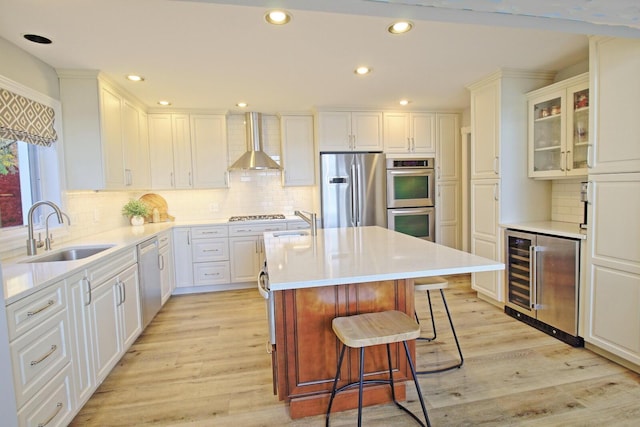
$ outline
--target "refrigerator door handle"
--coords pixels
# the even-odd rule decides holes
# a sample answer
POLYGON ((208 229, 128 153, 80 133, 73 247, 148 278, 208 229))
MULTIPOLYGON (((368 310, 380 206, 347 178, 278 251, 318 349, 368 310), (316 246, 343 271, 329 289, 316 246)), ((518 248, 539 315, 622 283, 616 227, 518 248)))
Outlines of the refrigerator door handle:
POLYGON ((358 226, 357 207, 357 178, 356 165, 352 163, 350 170, 351 194, 351 220, 352 226, 358 226))
POLYGON ((537 289, 537 255, 540 250, 538 246, 530 246, 530 272, 531 294, 531 310, 537 310, 541 308, 541 305, 537 303, 538 298, 537 289))

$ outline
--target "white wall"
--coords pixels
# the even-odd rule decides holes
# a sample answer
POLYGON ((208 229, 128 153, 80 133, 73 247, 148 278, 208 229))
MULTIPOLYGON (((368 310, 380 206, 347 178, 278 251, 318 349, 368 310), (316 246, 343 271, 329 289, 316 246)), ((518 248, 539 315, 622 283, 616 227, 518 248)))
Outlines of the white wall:
POLYGON ((59 87, 57 74, 52 67, 31 55, 17 46, 0 37, 0 75, 20 83, 52 98, 59 100, 59 87))

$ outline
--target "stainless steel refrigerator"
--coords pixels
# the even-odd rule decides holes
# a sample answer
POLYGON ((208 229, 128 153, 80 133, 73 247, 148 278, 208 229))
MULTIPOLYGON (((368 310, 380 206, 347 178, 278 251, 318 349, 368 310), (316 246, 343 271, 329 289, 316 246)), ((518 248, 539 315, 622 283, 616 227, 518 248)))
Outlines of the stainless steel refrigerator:
POLYGON ((323 228, 331 228, 375 225, 386 227, 387 223, 386 214, 386 174, 385 155, 381 153, 321 153, 320 157, 321 175, 321 202, 322 224, 323 228))
POLYGON ((506 247, 506 255, 507 299, 504 312, 574 346, 583 346, 583 340, 578 334, 579 296, 579 260, 580 244, 579 240, 511 230, 505 231, 506 247))

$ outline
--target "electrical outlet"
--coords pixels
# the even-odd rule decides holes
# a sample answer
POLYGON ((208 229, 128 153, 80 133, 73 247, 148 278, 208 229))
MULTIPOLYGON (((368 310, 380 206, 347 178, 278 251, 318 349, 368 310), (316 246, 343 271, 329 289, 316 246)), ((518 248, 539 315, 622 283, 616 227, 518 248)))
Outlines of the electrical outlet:
POLYGON ((211 203, 210 202, 209 207, 210 212, 218 212, 219 210, 219 204, 217 203, 211 203))

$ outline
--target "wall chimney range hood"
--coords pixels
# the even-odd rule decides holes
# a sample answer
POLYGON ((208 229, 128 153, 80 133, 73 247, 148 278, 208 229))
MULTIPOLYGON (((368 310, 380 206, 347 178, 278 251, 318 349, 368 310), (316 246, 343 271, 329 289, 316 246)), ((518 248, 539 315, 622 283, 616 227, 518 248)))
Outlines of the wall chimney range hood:
POLYGON ((254 112, 247 112, 245 116, 247 151, 235 162, 229 168, 229 170, 252 170, 275 169, 280 170, 281 168, 273 159, 263 152, 262 135, 262 114, 254 112))

